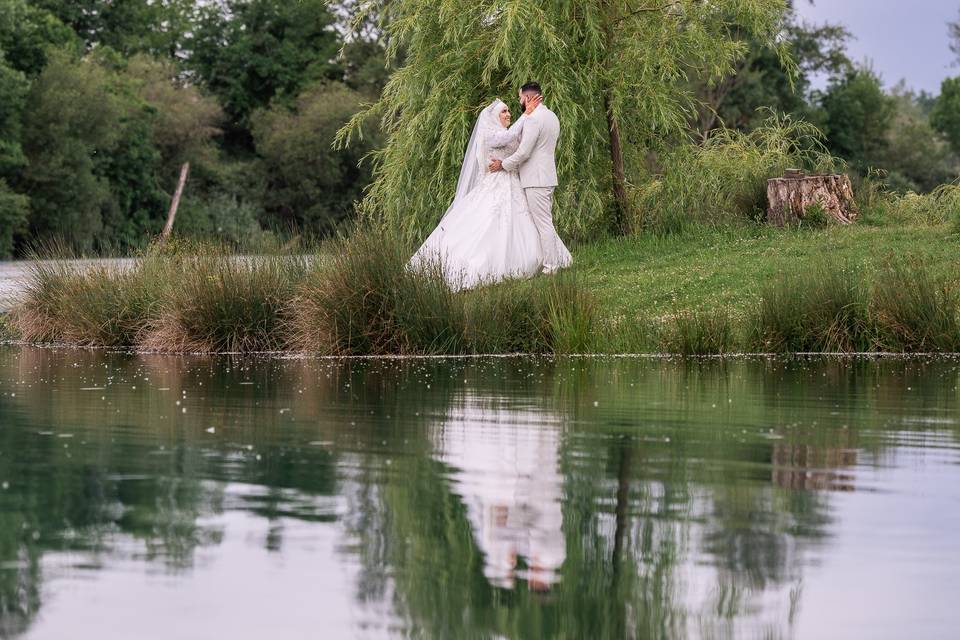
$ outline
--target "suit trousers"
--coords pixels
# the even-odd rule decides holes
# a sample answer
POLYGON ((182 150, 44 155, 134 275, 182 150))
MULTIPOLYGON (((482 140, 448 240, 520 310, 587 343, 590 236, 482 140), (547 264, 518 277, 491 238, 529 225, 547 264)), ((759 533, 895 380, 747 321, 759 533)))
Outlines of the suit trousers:
POLYGON ((558 245, 559 238, 553 223, 552 212, 552 207, 554 187, 532 187, 523 189, 528 207, 539 234, 543 253, 543 268, 548 271, 554 270, 560 266, 560 251, 558 245))

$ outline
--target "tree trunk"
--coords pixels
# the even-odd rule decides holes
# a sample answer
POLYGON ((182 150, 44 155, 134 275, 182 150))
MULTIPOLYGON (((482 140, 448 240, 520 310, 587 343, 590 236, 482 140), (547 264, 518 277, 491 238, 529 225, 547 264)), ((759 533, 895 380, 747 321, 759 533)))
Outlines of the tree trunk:
POLYGON ((616 223, 620 232, 625 235, 629 232, 628 212, 630 211, 630 205, 627 193, 625 174, 619 125, 613 113, 609 93, 608 91, 604 96, 604 101, 607 117, 610 140, 610 151, 612 166, 613 187, 616 206, 616 223))
POLYGON ((844 174, 833 175, 807 176, 794 170, 789 170, 785 176, 768 180, 767 192, 768 200, 767 221, 782 226, 799 223, 807 217, 811 207, 818 206, 825 214, 840 224, 851 224, 859 214, 853 195, 851 183, 848 176, 844 174))
POLYGON ((189 162, 185 162, 182 166, 178 183, 168 214, 166 222, 160 236, 160 244, 164 243, 168 238, 172 232, 173 225, 188 175, 190 166, 189 162))

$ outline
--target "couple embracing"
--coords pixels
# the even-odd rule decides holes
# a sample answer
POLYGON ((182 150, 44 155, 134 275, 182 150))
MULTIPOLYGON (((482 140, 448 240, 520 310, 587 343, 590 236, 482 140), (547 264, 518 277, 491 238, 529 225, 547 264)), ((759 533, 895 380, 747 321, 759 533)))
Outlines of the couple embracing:
POLYGON ((529 278, 541 272, 552 273, 573 263, 571 254, 557 234, 552 218, 553 191, 557 185, 555 153, 560 127, 558 117, 544 105, 540 86, 532 81, 521 88, 519 94, 522 116, 511 126, 510 108, 498 98, 481 112, 472 134, 462 166, 454 200, 436 228, 409 261, 412 268, 440 261, 445 279, 452 289, 461 290, 494 283, 507 278, 529 278))

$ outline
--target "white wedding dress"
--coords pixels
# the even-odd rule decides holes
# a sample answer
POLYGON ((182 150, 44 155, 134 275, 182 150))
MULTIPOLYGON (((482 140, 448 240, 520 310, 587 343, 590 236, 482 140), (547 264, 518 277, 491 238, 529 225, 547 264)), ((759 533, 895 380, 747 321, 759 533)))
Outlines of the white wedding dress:
POLYGON ((489 159, 505 159, 518 149, 524 121, 522 117, 509 129, 503 127, 498 116, 505 104, 497 99, 481 113, 471 139, 463 165, 455 199, 439 224, 410 260, 409 267, 415 269, 439 262, 448 285, 455 291, 491 284, 507 278, 528 278, 538 273, 543 265, 543 252, 539 233, 528 210, 526 199, 517 174, 505 171, 488 172, 489 159))

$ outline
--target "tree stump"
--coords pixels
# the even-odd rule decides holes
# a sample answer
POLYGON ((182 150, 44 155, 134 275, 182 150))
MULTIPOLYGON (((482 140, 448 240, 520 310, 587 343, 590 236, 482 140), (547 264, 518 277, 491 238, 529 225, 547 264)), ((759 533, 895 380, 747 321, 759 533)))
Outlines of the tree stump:
POLYGON ((850 224, 855 220, 859 212, 855 202, 849 177, 844 174, 807 176, 796 170, 786 170, 784 177, 769 179, 767 189, 768 203, 767 218, 768 222, 781 226, 798 223, 803 220, 810 206, 818 205, 827 216, 842 224, 850 224))

